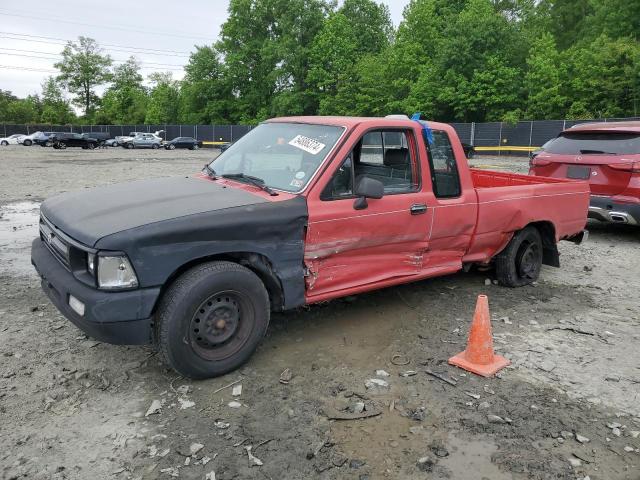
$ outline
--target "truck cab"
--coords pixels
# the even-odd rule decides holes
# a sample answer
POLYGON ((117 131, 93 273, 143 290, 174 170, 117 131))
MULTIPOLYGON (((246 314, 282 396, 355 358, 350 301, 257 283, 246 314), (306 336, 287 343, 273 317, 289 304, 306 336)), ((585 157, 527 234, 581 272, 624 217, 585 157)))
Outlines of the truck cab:
POLYGON ((270 120, 253 129, 193 177, 146 180, 63 194, 45 201, 41 206, 40 237, 33 241, 32 261, 51 300, 69 319, 87 333, 106 342, 130 344, 154 343, 167 363, 183 375, 200 379, 223 374, 238 367, 249 358, 267 329, 271 311, 283 310, 454 272, 476 265, 495 266, 496 276, 504 287, 526 286, 538 278, 543 263, 559 267, 558 240, 582 241, 589 199, 587 182, 469 169, 460 139, 450 125, 406 118, 294 117, 270 120))

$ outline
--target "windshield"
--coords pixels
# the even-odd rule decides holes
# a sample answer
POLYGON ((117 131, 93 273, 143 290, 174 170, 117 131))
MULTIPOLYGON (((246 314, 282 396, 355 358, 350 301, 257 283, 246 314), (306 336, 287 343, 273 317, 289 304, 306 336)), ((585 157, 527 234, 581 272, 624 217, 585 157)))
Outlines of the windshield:
POLYGON ((577 155, 580 154, 640 154, 640 135, 635 133, 611 132, 568 132, 562 134, 543 149, 548 153, 557 154, 577 155))
POLYGON ((218 176, 243 174, 261 179, 268 186, 290 192, 299 192, 306 186, 344 131, 343 127, 290 123, 264 123, 253 129, 234 144, 209 165, 218 176))

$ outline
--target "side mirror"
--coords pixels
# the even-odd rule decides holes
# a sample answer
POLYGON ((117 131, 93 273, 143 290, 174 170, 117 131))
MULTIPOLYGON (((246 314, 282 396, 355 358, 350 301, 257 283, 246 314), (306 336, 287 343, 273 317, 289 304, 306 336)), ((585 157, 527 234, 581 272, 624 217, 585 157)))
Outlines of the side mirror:
POLYGON ((378 199, 382 198, 384 194, 384 186, 381 181, 371 178, 365 175, 357 176, 354 193, 358 197, 354 204, 354 209, 359 210, 367 208, 368 206, 367 198, 378 199))

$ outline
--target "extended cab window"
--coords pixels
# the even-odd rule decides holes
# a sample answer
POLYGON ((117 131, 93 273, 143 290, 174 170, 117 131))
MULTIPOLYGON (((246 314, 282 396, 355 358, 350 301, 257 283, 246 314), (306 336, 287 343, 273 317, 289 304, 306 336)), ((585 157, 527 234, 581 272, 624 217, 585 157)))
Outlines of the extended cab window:
POLYGON ((431 171, 431 176, 434 194, 438 198, 452 198, 460 196, 461 191, 459 175, 456 160, 448 134, 443 131, 432 131, 433 137, 433 142, 429 147, 429 159, 431 171))

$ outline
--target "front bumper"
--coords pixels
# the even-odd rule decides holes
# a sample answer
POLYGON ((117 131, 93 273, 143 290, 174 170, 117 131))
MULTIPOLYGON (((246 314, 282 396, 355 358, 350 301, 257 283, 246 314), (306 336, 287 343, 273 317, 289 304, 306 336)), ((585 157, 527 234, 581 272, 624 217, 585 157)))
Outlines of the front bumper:
POLYGON ((605 222, 633 225, 636 226, 640 225, 640 204, 620 203, 609 197, 591 196, 588 217, 605 222))
POLYGON ((42 288, 51 301, 62 314, 88 335, 100 341, 113 344, 128 345, 147 344, 151 342, 151 321, 152 311, 160 292, 160 288, 148 288, 118 292, 107 292, 92 288, 77 280, 51 253, 39 237, 33 241, 31 257, 32 263, 40 276, 42 288), (70 294, 85 305, 84 315, 80 315, 69 306, 70 294))

